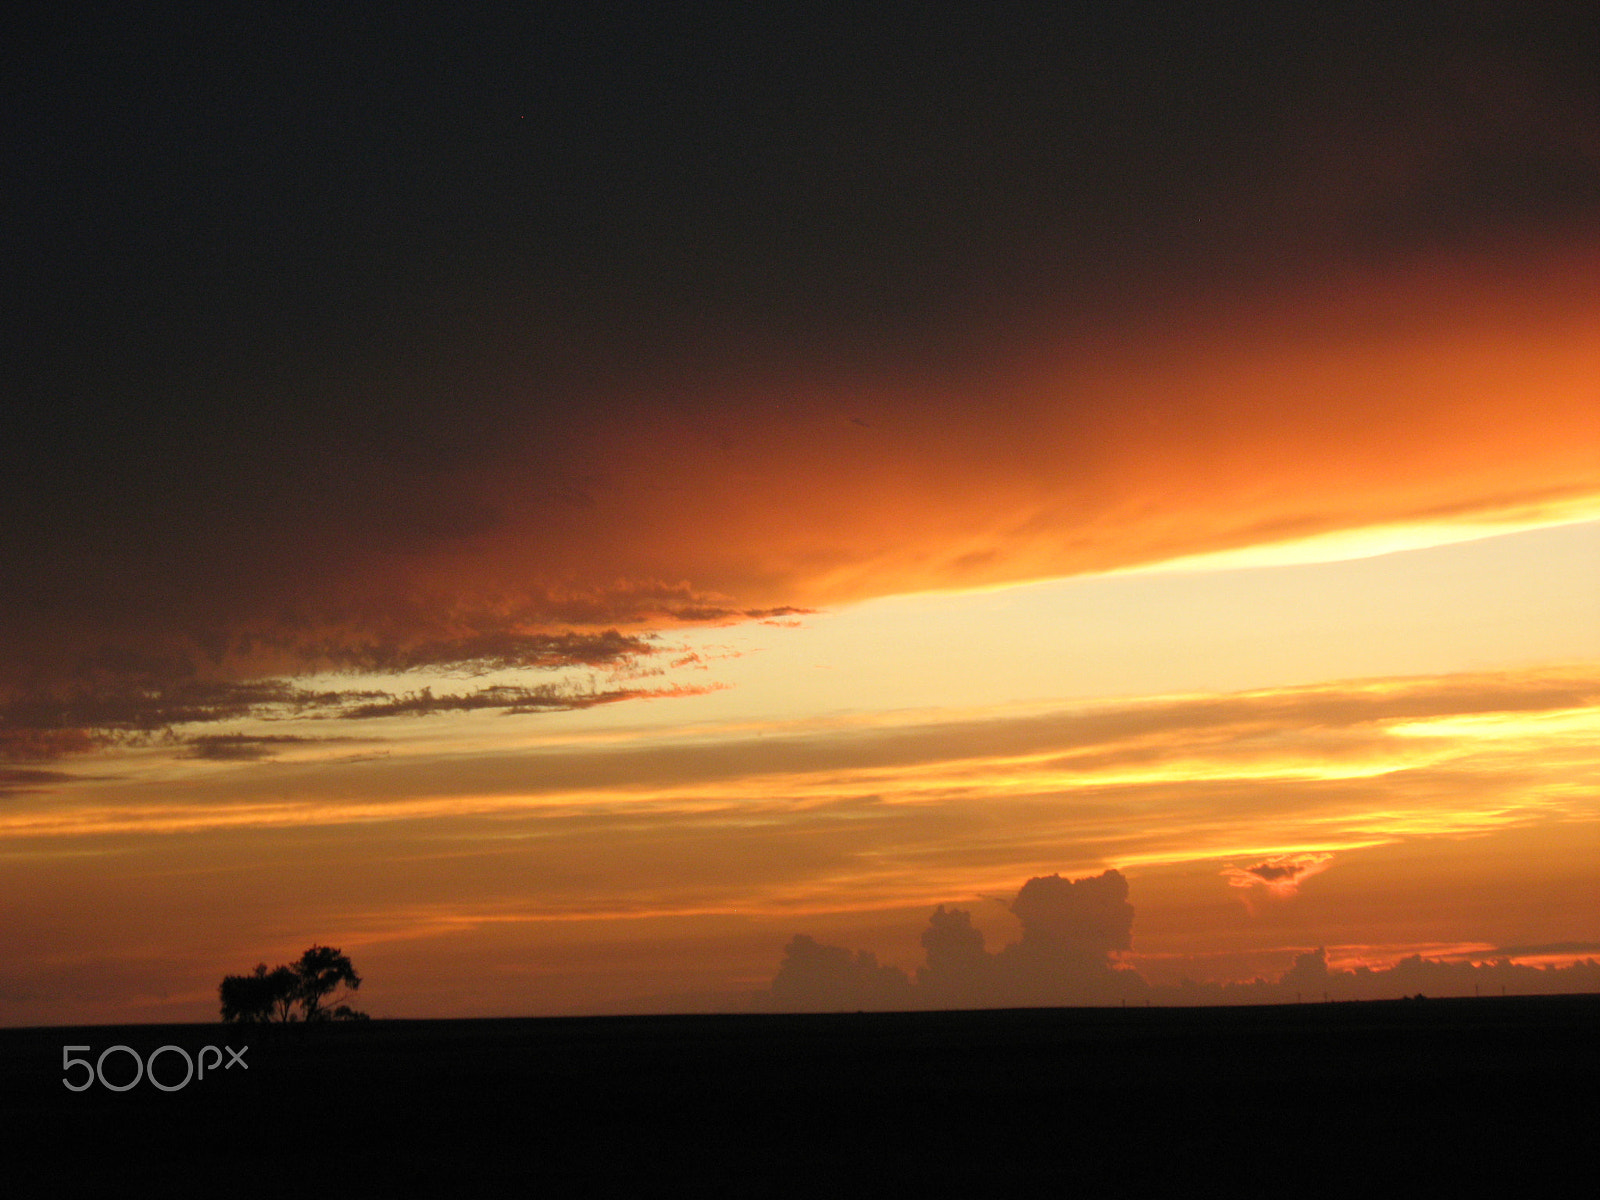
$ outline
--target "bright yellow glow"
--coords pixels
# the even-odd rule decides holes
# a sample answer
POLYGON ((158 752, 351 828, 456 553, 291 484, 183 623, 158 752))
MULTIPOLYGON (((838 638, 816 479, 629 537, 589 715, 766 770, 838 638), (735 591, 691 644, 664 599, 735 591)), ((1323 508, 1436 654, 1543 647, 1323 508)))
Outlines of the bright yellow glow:
MULTIPOLYGON (((1558 900, 1600 894, 1600 678, 1590 598, 1569 594, 1600 534, 1595 523, 1316 566, 1099 577, 953 597, 899 597, 806 618, 802 628, 743 625, 672 635, 711 661, 692 678, 729 687, 669 700, 525 717, 482 711, 347 721, 294 715, 208 727, 248 737, 293 737, 260 761, 185 758, 163 737, 113 748, 14 790, 1 810, 10 942, 26 957, 28 936, 141 943, 141 920, 191 920, 270 959, 282 922, 266 911, 243 939, 230 899, 243 879, 261 896, 300 896, 306 864, 321 864, 329 885, 296 903, 294 920, 399 977, 428 1011, 483 1011, 407 968, 446 947, 491 963, 525 963, 528 982, 499 1011, 597 1011, 604 988, 693 988, 684 956, 729 985, 769 979, 783 944, 797 932, 875 949, 909 971, 919 962, 918 931, 936 904, 968 906, 996 949, 1016 933, 1004 902, 1030 876, 1123 870, 1134 884, 1135 944, 1158 956, 1239 951, 1228 971, 1282 971, 1285 940, 1354 943, 1322 929, 1358 929, 1376 964, 1395 947, 1593 941, 1594 905, 1558 900), (1291 888, 1229 888, 1226 872, 1332 854, 1291 888), (1404 663, 1408 675, 1338 679, 1338 667, 1404 663), (1464 656, 1489 630, 1502 658, 1464 656)), ((400 683, 445 694, 523 680, 510 672, 465 679, 415 673, 400 683)), ((171 990, 205 1017, 212 963, 196 963, 196 983, 171 990)), ((327 676, 315 687, 394 687, 382 677, 327 676)))
POLYGON ((1600 520, 1600 497, 1584 496, 1508 510, 1476 514, 1472 520, 1390 524, 1335 530, 1309 537, 1178 557, 1159 563, 1126 569, 1123 573, 1231 570, 1351 561, 1600 520))

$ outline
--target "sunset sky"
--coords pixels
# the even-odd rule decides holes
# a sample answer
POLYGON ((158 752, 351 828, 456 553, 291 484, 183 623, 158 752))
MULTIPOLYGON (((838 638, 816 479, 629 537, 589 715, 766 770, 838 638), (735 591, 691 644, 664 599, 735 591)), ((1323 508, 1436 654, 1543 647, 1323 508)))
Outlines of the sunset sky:
POLYGON ((0 1025, 213 1020, 218 979, 326 942, 353 958, 375 1017, 733 1010, 782 1005, 808 938, 916 979, 935 930, 970 921, 997 962, 1044 944, 1036 878, 1126 880, 1132 938, 1092 950, 1154 988, 1278 979, 1321 949, 1332 972, 1507 960, 1577 988, 1600 945, 1600 23, 1585 5, 1316 6, 1313 12, 1070 5, 583 5, 459 8, 68 11, 18 29, 6 174, 7 414, 0 455, 0 1025))

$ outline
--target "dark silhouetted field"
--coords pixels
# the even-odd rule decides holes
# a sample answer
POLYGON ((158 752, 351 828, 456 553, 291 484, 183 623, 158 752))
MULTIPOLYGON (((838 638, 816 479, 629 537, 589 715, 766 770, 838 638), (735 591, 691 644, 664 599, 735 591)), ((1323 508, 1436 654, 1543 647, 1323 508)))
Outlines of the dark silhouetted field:
MULTIPOLYGON (((0 1030, 0 1118, 12 1195, 72 1194, 83 1184, 125 1191, 138 1179, 174 1194, 427 1194, 490 1188, 550 1196, 684 1192, 691 1195, 1012 1194, 1042 1186, 1067 1195, 1114 1190, 1134 1195, 1180 1187, 1258 1196, 1334 1184, 1387 1193, 1397 1184, 1524 1179, 1530 1185, 1576 1163, 1590 1180, 1600 1118, 1600 996, 1363 1003, 1239 1009, 1026 1010, 955 1013, 370 1022, 366 1025, 244 1031, 209 1025, 0 1030), (63 1087, 62 1046, 127 1044, 143 1056, 161 1046, 244 1045, 248 1069, 217 1070, 168 1094, 143 1081, 124 1093, 63 1087)), ((118 1050, 104 1064, 112 1083, 132 1078, 132 1057, 118 1050)), ((182 1058, 167 1051, 156 1068, 165 1083, 183 1078, 182 1058)))

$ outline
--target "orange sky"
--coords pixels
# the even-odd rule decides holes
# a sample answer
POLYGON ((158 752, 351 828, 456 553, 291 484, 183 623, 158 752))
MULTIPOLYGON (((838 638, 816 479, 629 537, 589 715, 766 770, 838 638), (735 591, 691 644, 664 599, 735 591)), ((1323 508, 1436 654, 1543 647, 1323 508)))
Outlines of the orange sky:
MULTIPOLYGON (((1015 935, 1003 903, 1027 877, 1120 869, 1132 883, 1133 958, 1152 982, 1278 974, 1314 944, 1380 968, 1416 948, 1564 947, 1564 962, 1594 948, 1595 738, 1597 677, 1588 591, 1546 608, 1559 631, 1497 669, 1338 682, 1340 623, 1314 614, 1328 662, 1280 659, 1273 643, 1298 635, 1293 619, 1279 632, 1249 604, 1314 580, 1363 624, 1388 587, 1485 585, 1439 623, 1464 662, 1483 663, 1470 638, 1523 586, 1540 589, 1596 550, 1600 526, 1589 524, 1365 560, 1172 576, 1156 573, 925 599, 703 631, 699 656, 666 676, 701 683, 699 693, 518 716, 501 707, 357 718, 288 710, 184 726, 85 756, 14 768, 7 777, 8 951, 28 972, 10 975, 10 1022, 207 1017, 218 960, 291 957, 298 940, 333 940, 370 972, 374 1009, 389 1016, 750 1007, 793 933, 871 949, 908 972, 922 960, 915 937, 935 904, 966 907, 997 949, 1015 935), (1138 658, 1115 650, 1097 667, 1090 648, 1118 617, 1095 618, 1085 590, 1110 589, 1114 615, 1173 601, 1209 606, 1175 635, 1197 662, 1222 647, 1232 690, 1137 696, 1138 658), (1294 888, 1236 887, 1249 870, 1311 860, 1294 888), (983 629, 984 685, 947 633, 983 629), (1052 642, 1029 610, 1079 618, 1052 642), (1591 665, 1532 665, 1565 644, 1591 665), (920 670, 911 705, 899 677, 920 670), (1328 678, 1292 684, 1283 671, 1328 678)), ((461 696, 528 671, 473 677, 415 673, 386 681, 461 696)))
POLYGON ((752 1005, 794 932, 875 951, 909 973, 922 958, 915 935, 935 904, 969 904, 996 949, 1013 936, 1002 900, 1031 876, 1122 870, 1132 883, 1134 963, 1154 981, 1282 973, 1296 952, 1330 943, 1346 961, 1388 965, 1408 946, 1600 946, 1593 856, 1572 853, 1595 835, 1596 505, 1600 495, 1597 310, 1540 259, 1520 278, 1363 279, 1369 298, 1313 296, 1289 319, 1258 313, 1117 355, 1072 351, 938 385, 748 380, 740 397, 613 430, 553 522, 548 481, 520 485, 508 461, 470 481, 470 492, 499 498, 500 517, 486 533, 364 557, 359 572, 292 579, 282 600, 340 621, 215 608, 203 593, 162 615, 103 607, 90 629, 188 655, 223 691, 189 696, 158 672, 97 724, 59 707, 13 709, 6 806, 7 1022, 207 1018, 216 975, 320 940, 342 946, 370 973, 375 1011, 408 1016, 752 1005), (298 678, 303 697, 225 690, 312 647, 411 668, 298 678), (1097 577, 1075 592, 1002 585, 1258 546, 1251 563, 1097 577), (1230 872, 1306 852, 1333 856, 1293 891, 1229 888, 1230 872), (541 659, 527 638, 616 627, 641 640, 548 643, 541 659), (207 667, 203 639, 233 622, 234 650, 207 667), (482 988, 441 985, 440 965, 489 978, 482 988), (103 739, 96 753, 51 755, 70 736, 103 739), (506 716, 557 682, 544 712, 506 716), (1388 878, 1380 865, 1406 845, 1416 856, 1388 878), (574 709, 570 683, 610 702, 574 709), (1378 317, 1424 309, 1396 330, 1378 317), (459 705, 415 703, 422 687, 459 705))
MULTIPOLYGON (((220 976, 327 942, 356 960, 374 1014, 411 1017, 853 1004, 870 979, 917 1003, 1072 1000, 1037 963, 1074 954, 1072 905, 1127 884, 1132 941, 1093 949, 1155 989, 1342 972, 1329 987, 1484 986, 1460 964, 1500 957, 1563 965, 1600 954, 1595 699, 1600 683, 1600 258, 1593 82, 1557 25, 1430 27, 1423 54, 1399 25, 1348 43, 1287 17, 1283 36, 1327 56, 1322 73, 1295 74, 1262 30, 1212 30, 1178 57, 1111 16, 1090 32, 933 29, 919 58, 894 28, 861 27, 862 61, 690 41, 717 72, 667 70, 660 44, 578 40, 537 73, 443 38, 425 81, 380 75, 358 137, 304 115, 299 88, 262 80, 252 105, 221 103, 213 130, 167 116, 136 64, 108 74, 63 49, 60 69, 147 122, 125 140, 96 141, 71 95, 40 94, 30 283, 0 533, 6 584, 0 639, 0 1024, 211 1019, 220 976), (916 982, 937 908, 948 945, 987 946, 937 985, 916 982), (1098 882, 1023 902, 1018 889, 1050 875, 1098 882), (968 55, 978 33, 1010 48, 997 75, 968 55), (474 83, 461 111, 428 103, 459 73, 474 83), (1369 979, 1413 954, 1438 963, 1369 979), (121 154, 143 165, 108 193, 121 154)), ((1588 986, 1577 967, 1538 986, 1588 986)))

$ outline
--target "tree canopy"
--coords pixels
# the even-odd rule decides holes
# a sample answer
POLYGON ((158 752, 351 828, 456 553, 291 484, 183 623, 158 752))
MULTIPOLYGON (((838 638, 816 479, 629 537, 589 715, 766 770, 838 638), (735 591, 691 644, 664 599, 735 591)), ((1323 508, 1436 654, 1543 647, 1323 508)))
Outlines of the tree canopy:
POLYGON ((336 948, 313 945, 294 963, 269 970, 263 962, 250 974, 225 976, 218 988, 223 1022, 254 1024, 366 1019, 364 1014, 341 1002, 362 983, 349 958, 336 948))
POLYGON ((219 988, 222 1019, 226 1022, 252 1024, 257 1023, 286 1022, 291 1020, 298 979, 288 966, 280 966, 270 971, 263 962, 249 975, 225 976, 219 988))

